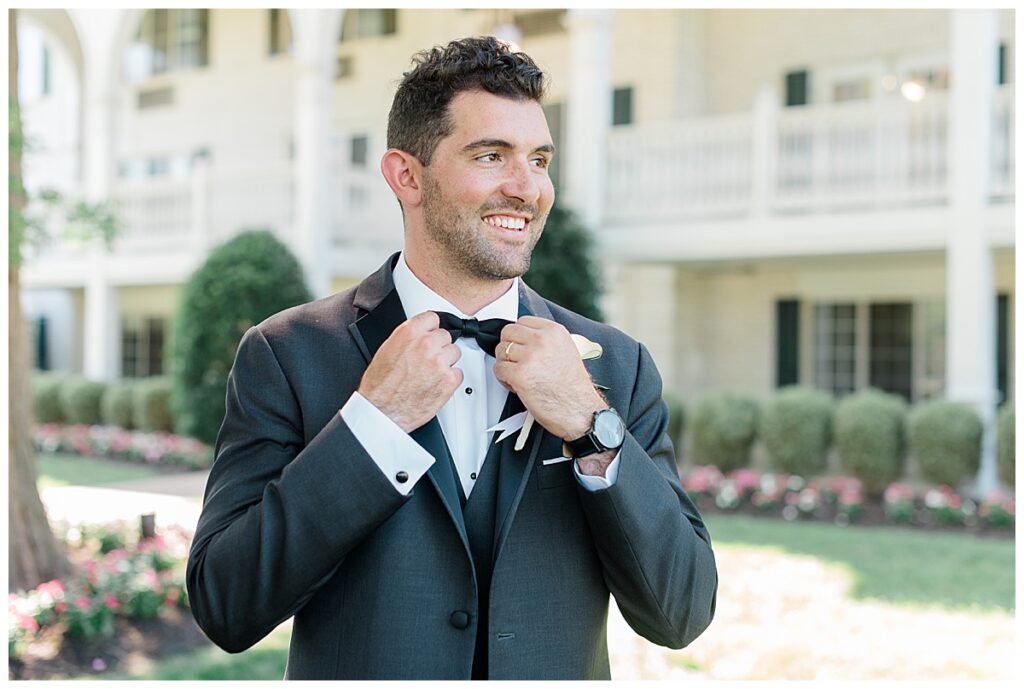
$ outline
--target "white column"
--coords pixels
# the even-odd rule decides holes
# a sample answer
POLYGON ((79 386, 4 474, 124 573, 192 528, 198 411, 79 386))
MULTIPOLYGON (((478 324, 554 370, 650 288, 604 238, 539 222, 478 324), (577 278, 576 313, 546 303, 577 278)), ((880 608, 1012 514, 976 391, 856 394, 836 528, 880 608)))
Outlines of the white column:
MULTIPOLYGON (((82 164, 82 193, 91 202, 109 202, 114 172, 114 116, 116 80, 118 64, 114 38, 123 10, 77 10, 74 17, 81 27, 80 36, 84 60, 82 164)), ((97 239, 90 253, 90 271, 85 290, 84 327, 84 375, 97 380, 110 380, 120 375, 120 320, 116 291, 107 278, 105 246, 97 239)))
POLYGON ((336 60, 336 45, 340 28, 341 10, 291 10, 295 47, 296 90, 295 95, 295 128, 296 232, 294 248, 305 270, 307 283, 315 299, 330 294, 331 278, 329 260, 331 217, 329 202, 331 192, 327 161, 333 79, 336 60))
POLYGON ((611 30, 611 9, 569 9, 567 22, 569 33, 569 73, 571 77, 567 107, 566 168, 567 185, 563 193, 565 206, 575 211, 589 230, 597 231, 603 216, 606 155, 606 136, 611 123, 611 106, 612 92, 610 76, 611 30))
POLYGON ((107 283, 102 269, 103 257, 99 250, 93 254, 91 275, 85 289, 84 328, 85 345, 84 354, 84 375, 94 380, 112 380, 120 375, 120 317, 116 288, 107 283))
POLYGON ((995 86, 996 36, 996 10, 951 10, 951 38, 949 156, 949 193, 951 210, 947 244, 947 395, 949 399, 968 403, 980 414, 984 427, 981 467, 974 488, 976 493, 983 494, 997 485, 995 447, 995 404, 997 395, 995 365, 995 295, 993 281, 993 262, 984 220, 989 179, 992 101, 995 86))
POLYGON ((204 257, 213 244, 209 219, 209 206, 210 184, 209 180, 210 162, 208 156, 203 156, 194 162, 191 173, 191 225, 194 249, 197 255, 204 257))

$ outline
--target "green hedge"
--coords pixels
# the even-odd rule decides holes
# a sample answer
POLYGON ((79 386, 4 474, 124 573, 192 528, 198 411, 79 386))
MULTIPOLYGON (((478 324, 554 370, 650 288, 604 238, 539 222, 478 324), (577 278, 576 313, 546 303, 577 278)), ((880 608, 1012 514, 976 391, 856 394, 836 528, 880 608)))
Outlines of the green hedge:
POLYGON ((831 441, 834 407, 831 395, 822 391, 806 387, 790 386, 779 390, 765 406, 760 422, 759 433, 764 442, 772 467, 778 471, 809 477, 819 474, 826 468, 828 451, 831 441))
POLYGON ((178 434, 194 437, 209 443, 214 441, 224 418, 227 378, 241 337, 249 327, 284 309, 309 301, 311 297, 305 285, 301 266, 285 245, 267 231, 250 231, 242 233, 211 252, 204 263, 191 275, 182 288, 182 300, 175 322, 172 341, 173 401, 175 428, 178 434))
POLYGON ((97 381, 92 381, 80 376, 70 376, 60 385, 59 398, 61 413, 65 423, 76 424, 98 425, 102 423, 101 401, 107 385, 97 381))
POLYGON ((932 400, 922 403, 912 410, 907 420, 910 449, 924 477, 938 484, 945 484, 955 489, 961 481, 977 473, 980 463, 983 425, 976 412, 968 405, 944 400, 932 400))
POLYGON ((123 428, 129 430, 134 428, 134 412, 135 402, 133 392, 135 382, 131 379, 122 379, 109 384, 103 396, 101 403, 101 413, 104 424, 123 428))
POLYGON ((170 378, 165 376, 140 379, 135 383, 133 392, 134 406, 134 420, 137 428, 146 432, 164 431, 171 432, 174 426, 170 402, 172 384, 170 378))
POLYGON ((682 454, 680 450, 684 429, 684 425, 685 412, 683 404, 680 398, 674 394, 669 392, 664 392, 662 397, 668 409, 669 417, 667 432, 676 450, 675 452, 677 461, 678 462, 682 454))
POLYGON ((707 392, 695 403, 692 424, 694 461, 698 464, 712 464, 725 472, 750 465, 750 449, 755 437, 759 412, 756 400, 744 394, 724 391, 707 392))
POLYGON ((32 374, 33 414, 35 422, 40 424, 49 423, 60 423, 64 421, 60 400, 60 389, 67 376, 66 374, 36 371, 32 374))
POLYGON ((1015 412, 1013 403, 1007 403, 1000 410, 998 414, 998 471, 1000 480, 1008 487, 1012 489, 1015 485, 1015 431, 1014 424, 1015 412))
POLYGON ((843 469, 861 481, 867 494, 873 497, 880 497, 888 485, 902 476, 905 440, 904 419, 906 404, 901 397, 873 389, 867 389, 843 399, 837 406, 835 417, 835 442, 843 469))

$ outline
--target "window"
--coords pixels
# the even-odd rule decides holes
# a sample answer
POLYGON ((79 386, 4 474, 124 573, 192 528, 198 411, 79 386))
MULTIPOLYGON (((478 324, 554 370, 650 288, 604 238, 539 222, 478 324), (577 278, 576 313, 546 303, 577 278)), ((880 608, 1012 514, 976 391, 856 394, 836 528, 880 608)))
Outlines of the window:
POLYGON ((814 346, 815 350, 814 373, 815 386, 838 397, 851 393, 856 389, 856 305, 852 303, 841 304, 815 304, 814 309, 814 346))
POLYGON ((808 103, 808 88, 809 74, 807 70, 800 70, 791 72, 785 74, 785 104, 787 107, 805 105, 808 103))
POLYGON ((998 294, 996 306, 996 366, 997 388, 999 392, 998 404, 1001 405, 1008 400, 1008 373, 1009 331, 1008 323, 1009 313, 1009 299, 1007 294, 998 294))
POLYGON ((122 321, 122 377, 143 377, 161 375, 164 370, 163 362, 164 356, 165 319, 157 317, 147 317, 143 318, 127 318, 122 321))
POLYGON ((869 99, 871 96, 871 83, 869 79, 865 78, 838 81, 832 84, 831 102, 840 102, 869 99))
POLYGON ((293 40, 288 11, 284 9, 269 9, 269 54, 274 55, 291 51, 293 40))
POLYGON ((48 322, 46 316, 40 316, 32 322, 34 326, 35 357, 35 369, 43 371, 50 370, 48 338, 48 322))
POLYGON ((553 34, 565 31, 564 22, 567 10, 563 9, 552 9, 527 12, 516 16, 514 21, 524 38, 553 34))
POLYGON ((48 95, 51 91, 51 62, 49 48, 44 44, 42 48, 42 80, 41 91, 42 95, 48 95))
POLYGON ((888 304, 871 304, 869 312, 870 332, 870 348, 869 385, 887 392, 901 395, 908 402, 912 400, 912 305, 908 303, 892 303, 888 304))
POLYGON ((613 90, 612 126, 627 125, 633 123, 633 91, 632 87, 626 87, 613 90))
POLYGON ((397 9, 352 9, 346 11, 342 21, 342 29, 339 41, 343 42, 358 39, 395 34, 397 29, 397 9))
POLYGON ((997 68, 997 85, 1003 85, 1008 83, 1006 71, 1007 61, 1007 45, 1004 43, 1000 43, 998 47, 997 68))
POLYGON ((208 59, 208 9, 152 9, 144 14, 138 32, 124 54, 124 76, 130 81, 138 81, 161 73, 193 67, 206 66, 208 59))
POLYGON ((352 166, 363 168, 367 167, 368 153, 368 137, 365 135, 356 135, 351 138, 350 147, 350 162, 352 166))
POLYGON ((942 395, 945 387, 946 326, 945 299, 921 301, 916 305, 921 323, 920 328, 921 347, 918 351, 921 359, 920 377, 916 382, 915 400, 926 399, 942 395))

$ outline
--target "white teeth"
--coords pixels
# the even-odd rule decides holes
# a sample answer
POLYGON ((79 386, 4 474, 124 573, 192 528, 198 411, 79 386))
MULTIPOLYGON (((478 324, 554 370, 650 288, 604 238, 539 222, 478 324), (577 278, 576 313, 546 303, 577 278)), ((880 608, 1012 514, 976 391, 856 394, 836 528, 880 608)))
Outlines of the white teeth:
POLYGON ((525 228, 526 220, 522 218, 514 218, 503 216, 489 216, 483 220, 489 224, 507 229, 513 229, 520 230, 525 228))

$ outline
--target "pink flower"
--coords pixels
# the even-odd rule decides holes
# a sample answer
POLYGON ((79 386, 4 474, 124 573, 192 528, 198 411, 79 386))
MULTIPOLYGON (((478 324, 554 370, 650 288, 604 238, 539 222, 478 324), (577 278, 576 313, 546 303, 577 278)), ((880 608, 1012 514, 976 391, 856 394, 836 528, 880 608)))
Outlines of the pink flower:
POLYGON ((57 614, 62 614, 66 611, 68 607, 66 603, 62 602, 58 602, 55 606, 55 610, 57 614))
POLYGON ((18 626, 23 629, 33 632, 38 631, 39 627, 38 622, 33 617, 19 613, 18 618, 18 626))
POLYGON ((76 599, 75 603, 76 607, 77 607, 84 611, 88 611, 92 609, 89 601, 86 596, 81 596, 76 599))
POLYGON ((118 610, 120 606, 118 599, 112 594, 107 594, 105 597, 104 602, 107 608, 114 611, 118 610))

